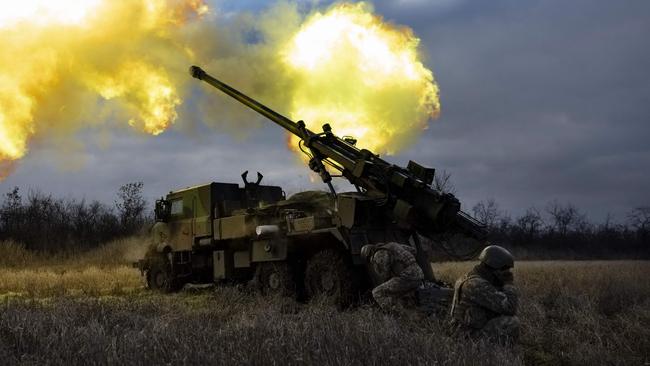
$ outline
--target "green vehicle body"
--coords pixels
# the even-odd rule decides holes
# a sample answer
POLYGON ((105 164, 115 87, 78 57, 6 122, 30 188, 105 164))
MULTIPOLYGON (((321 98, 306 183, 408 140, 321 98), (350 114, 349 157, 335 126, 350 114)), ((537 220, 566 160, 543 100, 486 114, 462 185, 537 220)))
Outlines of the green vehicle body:
POLYGON ((151 231, 151 245, 145 258, 136 263, 145 276, 149 287, 169 292, 177 290, 187 283, 197 284, 227 281, 250 282, 263 293, 275 293, 300 297, 332 293, 334 303, 348 303, 372 285, 372 281, 359 254, 364 244, 392 241, 406 243, 414 241, 408 231, 386 220, 384 215, 376 210, 374 200, 356 192, 341 193, 334 198, 326 191, 309 191, 298 193, 287 199, 281 187, 246 182, 243 187, 230 183, 211 183, 171 192, 164 198, 156 202, 156 221, 151 231), (323 261, 332 262, 331 273, 320 268, 323 261))

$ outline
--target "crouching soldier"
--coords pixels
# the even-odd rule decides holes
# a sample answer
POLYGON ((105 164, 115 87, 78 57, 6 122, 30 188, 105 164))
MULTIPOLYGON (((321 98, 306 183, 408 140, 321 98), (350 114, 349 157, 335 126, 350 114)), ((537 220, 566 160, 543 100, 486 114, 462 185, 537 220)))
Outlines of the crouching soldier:
POLYGON ((513 275, 511 270, 514 265, 514 259, 510 252, 501 247, 492 245, 485 248, 479 256, 480 263, 456 282, 451 310, 452 325, 458 330, 467 332, 472 336, 485 336, 504 343, 514 341, 519 337, 519 321, 516 315, 518 303, 518 296, 513 283, 513 275))
POLYGON ((392 242, 387 244, 365 245, 361 250, 361 255, 367 262, 379 285, 373 289, 372 294, 375 300, 384 311, 399 311, 401 307, 401 300, 406 297, 414 293, 417 288, 421 285, 424 278, 423 272, 416 261, 415 254, 415 248, 408 246, 392 242))

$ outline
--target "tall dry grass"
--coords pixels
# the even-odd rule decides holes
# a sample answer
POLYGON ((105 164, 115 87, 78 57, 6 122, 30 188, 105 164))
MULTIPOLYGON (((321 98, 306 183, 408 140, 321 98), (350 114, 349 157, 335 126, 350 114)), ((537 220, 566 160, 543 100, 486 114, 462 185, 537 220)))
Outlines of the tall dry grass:
MULTIPOLYGON (((334 365, 435 365, 644 365, 650 362, 650 274, 650 263, 641 261, 587 262, 518 262, 514 273, 521 292, 520 313, 522 324, 522 341, 510 348, 455 337, 449 334, 445 320, 410 315, 397 317, 384 314, 369 304, 342 312, 319 304, 300 304, 282 299, 264 298, 232 286, 219 286, 207 289, 187 288, 179 294, 163 295, 143 290, 138 271, 126 266, 131 261, 128 254, 139 242, 113 243, 100 251, 57 257, 33 257, 10 245, 2 249, 3 254, 16 253, 11 262, 3 258, 0 267, 0 358, 2 364, 121 364, 334 365)), ((435 273, 450 283, 471 267, 473 262, 435 264, 435 273)))
POLYGON ((139 272, 131 268, 130 263, 142 257, 146 248, 144 241, 138 238, 130 238, 109 243, 99 248, 89 251, 52 254, 27 250, 21 245, 14 242, 0 242, 0 297, 38 297, 72 295, 93 296, 138 291, 143 287, 139 272))
POLYGON ((26 249, 24 245, 13 241, 0 241, 0 267, 7 268, 14 268, 60 266, 65 266, 65 268, 95 266, 103 267, 121 265, 127 265, 143 257, 147 248, 147 239, 139 237, 132 237, 111 242, 99 247, 89 250, 61 251, 54 254, 46 252, 32 251, 26 249))

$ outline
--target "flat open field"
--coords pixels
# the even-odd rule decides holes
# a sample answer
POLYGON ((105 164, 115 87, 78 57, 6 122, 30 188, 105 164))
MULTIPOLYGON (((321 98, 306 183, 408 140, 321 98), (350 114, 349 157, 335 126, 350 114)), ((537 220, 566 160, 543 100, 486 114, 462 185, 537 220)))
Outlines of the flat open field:
MULTIPOLYGON (((0 260, 0 359, 3 364, 272 364, 377 364, 517 365, 522 364, 557 365, 650 365, 650 262, 634 261, 588 262, 518 262, 514 276, 521 291, 520 314, 523 329, 521 343, 509 348, 455 338, 447 334, 444 321, 413 316, 398 318, 383 314, 368 304, 343 312, 318 304, 298 304, 287 300, 264 298, 231 286, 221 286, 202 289, 190 288, 173 295, 154 294, 144 289, 138 271, 125 265, 128 255, 122 255, 131 242, 110 245, 100 253, 88 253, 77 257, 55 258, 31 257, 23 252, 22 260, 6 260, 9 251, 20 252, 19 248, 3 248, 5 261, 0 260)), ((450 283, 473 264, 467 262, 435 264, 435 273, 450 283)))

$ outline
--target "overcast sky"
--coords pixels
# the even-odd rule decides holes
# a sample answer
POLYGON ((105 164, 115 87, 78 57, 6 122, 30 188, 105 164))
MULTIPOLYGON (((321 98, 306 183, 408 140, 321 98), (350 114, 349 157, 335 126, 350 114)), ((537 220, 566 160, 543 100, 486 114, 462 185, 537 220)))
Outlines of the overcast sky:
MULTIPOLYGON (((384 0, 374 2, 376 11, 389 21, 411 27, 421 39, 427 66, 432 69, 441 88, 442 113, 414 146, 389 160, 403 165, 410 159, 450 173, 466 212, 479 200, 493 198, 514 217, 532 206, 543 209, 549 201, 571 202, 598 222, 609 212, 621 221, 632 208, 650 204, 650 26, 650 2, 641 0, 541 1, 384 0)), ((295 155, 286 149, 284 134, 271 124, 251 132, 248 138, 236 139, 222 131, 203 127, 191 134, 176 129, 154 138, 123 132, 113 133, 110 138, 96 131, 84 131, 78 135, 88 146, 72 158, 46 145, 33 145, 30 154, 20 162, 14 174, 0 184, 0 194, 17 185, 24 190, 36 188, 60 196, 102 200, 111 203, 118 187, 126 182, 144 181, 147 198, 159 197, 171 189, 212 181, 239 181, 242 170, 261 171, 267 184, 283 185, 288 193, 320 185, 311 185, 307 168, 298 164, 295 155)), ((219 6, 226 11, 259 11, 268 1, 218 1, 219 6)))

